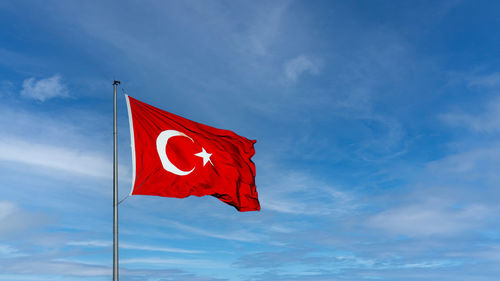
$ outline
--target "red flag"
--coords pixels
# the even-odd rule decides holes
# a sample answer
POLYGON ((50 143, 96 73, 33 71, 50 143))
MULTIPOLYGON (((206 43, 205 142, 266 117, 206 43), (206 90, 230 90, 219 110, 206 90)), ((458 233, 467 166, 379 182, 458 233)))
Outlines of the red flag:
POLYGON ((234 206, 238 211, 252 211, 260 209, 255 183, 255 166, 251 159, 255 152, 253 145, 256 141, 238 135, 231 131, 214 128, 181 117, 154 107, 126 95, 131 135, 133 167, 133 179, 131 195, 152 195, 168 197, 182 198, 192 195, 198 196, 211 195, 230 205, 234 206))

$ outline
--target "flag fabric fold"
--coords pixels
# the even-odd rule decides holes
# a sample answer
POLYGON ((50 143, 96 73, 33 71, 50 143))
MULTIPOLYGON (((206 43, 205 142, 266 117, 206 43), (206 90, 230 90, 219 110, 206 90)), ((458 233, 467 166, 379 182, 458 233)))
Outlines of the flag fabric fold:
POLYGON ((211 195, 230 205, 234 206, 238 211, 250 211, 261 210, 255 183, 255 165, 251 159, 255 152, 254 148, 255 140, 250 140, 231 131, 219 129, 195 122, 157 108, 126 95, 130 127, 133 167, 133 178, 131 195, 151 195, 167 197, 184 198, 191 195, 200 196, 211 195))

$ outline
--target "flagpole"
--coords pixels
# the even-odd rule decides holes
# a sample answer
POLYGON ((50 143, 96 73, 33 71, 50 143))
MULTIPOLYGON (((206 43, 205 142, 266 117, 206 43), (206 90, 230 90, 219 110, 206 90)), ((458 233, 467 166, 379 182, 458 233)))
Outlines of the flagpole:
POLYGON ((113 136, 114 140, 113 145, 113 281, 119 281, 119 272, 118 249, 118 170, 117 139, 117 86, 121 82, 114 80, 113 87, 113 136))

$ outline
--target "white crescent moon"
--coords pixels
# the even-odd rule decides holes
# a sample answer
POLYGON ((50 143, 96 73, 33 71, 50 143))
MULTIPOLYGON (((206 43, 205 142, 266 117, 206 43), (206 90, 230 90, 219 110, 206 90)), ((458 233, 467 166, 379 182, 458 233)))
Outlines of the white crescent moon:
POLYGON ((174 130, 166 130, 161 132, 157 138, 156 143, 157 147, 157 151, 163 166, 165 170, 172 173, 180 176, 184 176, 190 174, 195 168, 189 171, 185 171, 181 170, 171 163, 167 156, 166 152, 166 148, 168 141, 171 137, 178 136, 182 136, 188 138, 193 142, 195 142, 190 137, 178 131, 174 130))

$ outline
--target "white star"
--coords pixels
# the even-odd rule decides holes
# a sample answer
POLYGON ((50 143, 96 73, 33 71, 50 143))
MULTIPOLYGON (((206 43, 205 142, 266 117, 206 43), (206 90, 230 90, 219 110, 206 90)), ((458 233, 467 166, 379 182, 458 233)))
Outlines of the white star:
POLYGON ((210 158, 212 154, 211 153, 207 153, 203 147, 202 148, 202 152, 195 154, 193 155, 203 158, 203 165, 204 167, 206 163, 209 162, 213 165, 212 160, 211 162, 210 158))

